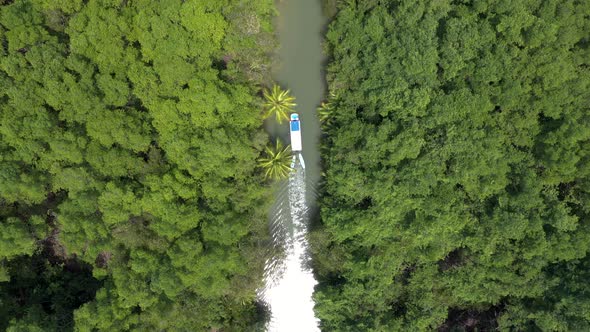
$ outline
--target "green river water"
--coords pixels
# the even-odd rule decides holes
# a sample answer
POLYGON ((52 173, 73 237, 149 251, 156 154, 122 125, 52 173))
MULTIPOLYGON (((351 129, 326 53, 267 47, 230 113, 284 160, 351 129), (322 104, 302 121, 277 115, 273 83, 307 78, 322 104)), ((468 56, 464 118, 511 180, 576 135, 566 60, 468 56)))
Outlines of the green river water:
MULTIPOLYGON (((319 331, 318 323, 313 311, 313 292, 316 282, 309 267, 308 244, 306 239, 309 222, 317 209, 315 189, 320 178, 320 162, 319 147, 320 129, 316 109, 324 98, 325 86, 323 67, 322 35, 326 20, 322 13, 321 0, 282 0, 277 3, 279 14, 276 20, 276 27, 280 45, 277 64, 274 68, 273 79, 284 88, 289 89, 296 100, 297 105, 294 111, 300 114, 303 147, 302 151, 306 167, 304 172, 298 165, 287 181, 279 183, 274 205, 269 214, 269 223, 274 246, 285 254, 268 258, 265 268, 265 288, 259 291, 260 296, 267 304, 271 312, 271 319, 266 328, 269 332, 310 331, 319 331)), ((283 142, 289 143, 289 123, 278 125, 273 121, 267 121, 267 130, 271 136, 282 138, 283 142)))
MULTIPOLYGON (((322 15, 321 0, 283 0, 278 2, 279 16, 277 22, 277 29, 280 43, 279 56, 279 62, 274 71, 274 78, 282 86, 289 89, 296 98, 297 106, 294 110, 300 114, 302 127, 303 149, 303 154, 306 164, 306 182, 312 184, 318 183, 320 173, 319 162, 320 158, 318 145, 320 133, 319 123, 316 113, 316 109, 324 97, 325 85, 323 70, 322 33, 326 20, 322 15)), ((284 130, 288 132, 286 125, 284 130)))

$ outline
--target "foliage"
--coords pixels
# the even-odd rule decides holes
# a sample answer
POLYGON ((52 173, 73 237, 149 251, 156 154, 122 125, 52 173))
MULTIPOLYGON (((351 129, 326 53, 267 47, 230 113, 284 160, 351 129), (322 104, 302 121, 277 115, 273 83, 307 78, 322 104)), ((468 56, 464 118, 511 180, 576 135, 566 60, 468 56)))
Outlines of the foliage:
POLYGON ((328 101, 323 101, 320 105, 316 110, 321 124, 324 130, 328 128, 333 125, 333 114, 332 114, 334 110, 337 106, 339 99, 333 90, 329 95, 328 101))
POLYGON ((100 282, 92 277, 90 266, 73 260, 56 264, 51 263, 40 253, 30 257, 22 256, 10 261, 9 266, 10 274, 16 277, 9 282, 0 284, 0 314, 3 318, 0 324, 0 329, 11 331, 73 331, 73 311, 82 304, 92 299, 96 291, 100 286, 100 282))
POLYGON ((332 112, 333 108, 332 104, 329 102, 322 102, 318 108, 317 107, 317 111, 319 118, 320 122, 325 125, 328 123, 332 116, 331 112, 332 112))
POLYGON ((326 190, 321 202, 322 227, 311 235, 319 283, 315 297, 317 313, 326 331, 369 331, 490 330, 496 326, 508 330, 590 330, 586 277, 588 273, 587 255, 590 244, 589 214, 590 144, 590 50, 588 40, 590 3, 586 1, 341 1, 340 10, 327 33, 329 88, 340 97, 332 113, 333 125, 326 128, 325 149, 326 190), (500 319, 491 323, 483 317, 496 317, 500 319))
POLYGON ((265 171, 265 177, 276 180, 287 178, 291 170, 290 164, 292 159, 291 156, 290 145, 284 146, 281 141, 277 138, 275 146, 267 146, 265 149, 266 155, 258 160, 259 164, 265 171))
MULTIPOLYGON (((69 304, 69 313, 84 302, 72 315, 76 330, 188 330, 225 329, 247 330, 259 320, 255 290, 261 282, 263 264, 260 245, 267 236, 264 207, 270 194, 255 163, 266 142, 259 107, 263 99, 256 97, 270 61, 267 56, 274 46, 270 20, 274 12, 273 1, 206 1, 14 0, 0 7, 0 235, 0 280, 18 285, 28 282, 9 266, 39 251, 40 246, 52 248, 62 262, 75 258, 92 266, 92 275, 104 285, 95 295, 69 304)), ((54 311, 38 310, 40 298, 25 294, 18 312, 10 313, 9 330, 51 329, 54 311)), ((39 286, 40 294, 57 294, 66 285, 58 282, 39 286)), ((7 311, 12 299, 0 302, 0 311, 7 311)), ((57 266, 45 269, 59 275, 57 266)))
POLYGON ((280 124, 284 121, 289 121, 289 114, 296 105, 294 102, 295 98, 289 94, 289 90, 282 90, 278 85, 274 85, 272 90, 264 90, 264 95, 265 101, 264 106, 266 110, 264 117, 266 118, 270 117, 274 115, 276 120, 280 124))

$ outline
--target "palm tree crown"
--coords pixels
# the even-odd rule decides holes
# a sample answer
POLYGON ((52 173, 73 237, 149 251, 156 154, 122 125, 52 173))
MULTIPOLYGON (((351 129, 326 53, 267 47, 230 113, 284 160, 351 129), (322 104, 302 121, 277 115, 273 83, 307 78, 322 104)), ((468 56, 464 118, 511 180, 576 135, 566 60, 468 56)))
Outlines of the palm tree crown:
POLYGON ((334 121, 334 112, 335 104, 338 103, 339 99, 337 95, 334 91, 331 91, 328 100, 321 103, 317 110, 320 122, 324 128, 331 127, 334 121))
POLYGON ((329 102, 322 102, 318 108, 317 107, 318 116, 319 114, 319 119, 321 123, 327 125, 330 121, 332 117, 332 104, 329 102))
POLYGON ((284 147, 280 140, 277 139, 275 146, 270 145, 265 148, 266 156, 258 159, 259 166, 265 169, 265 177, 276 180, 287 178, 291 170, 290 164, 291 160, 290 146, 288 145, 284 147))
POLYGON ((266 110, 264 118, 268 118, 274 114, 278 123, 282 123, 283 120, 289 120, 289 114, 296 105, 294 102, 295 98, 289 94, 289 90, 282 90, 278 85, 274 85, 272 90, 265 89, 264 94, 266 101, 264 104, 266 110))

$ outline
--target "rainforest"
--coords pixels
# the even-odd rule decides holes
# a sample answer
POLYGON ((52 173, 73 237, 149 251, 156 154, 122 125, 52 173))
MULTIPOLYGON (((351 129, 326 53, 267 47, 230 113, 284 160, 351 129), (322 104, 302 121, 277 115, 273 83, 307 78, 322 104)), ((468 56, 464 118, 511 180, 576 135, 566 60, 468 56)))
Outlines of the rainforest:
POLYGON ((265 204, 269 192, 255 161, 266 142, 255 82, 261 81, 268 75, 266 54, 274 48, 270 19, 274 9, 271 1, 63 1, 9 1, 0 7, 0 39, 3 43, 0 58, 0 197, 1 238, 0 329, 14 331, 79 331, 170 330, 199 331, 214 328, 253 329, 259 320, 255 292, 263 273, 259 242, 266 238, 265 204))
MULTIPOLYGON (((273 310, 260 297, 273 230, 269 228, 269 212, 279 184, 291 175, 289 141, 267 128, 284 126, 297 106, 297 92, 274 75, 279 47, 280 0, 0 0, 0 331, 266 331, 273 310)), ((318 168, 317 207, 307 232, 309 267, 318 282, 313 292, 314 312, 323 331, 590 331, 590 2, 581 0, 319 0, 326 23, 322 30, 326 88, 325 99, 302 115, 303 136, 310 127, 309 113, 322 125, 317 140, 304 140, 304 152, 318 149, 318 168)))
POLYGON ((330 116, 324 123, 323 152, 326 188, 320 202, 322 226, 313 233, 316 268, 321 283, 316 289, 316 310, 326 331, 584 331, 590 329, 590 289, 587 285, 590 262, 590 181, 590 2, 584 1, 347 1, 342 5, 325 38, 330 58, 328 73, 330 97, 325 105, 330 116))

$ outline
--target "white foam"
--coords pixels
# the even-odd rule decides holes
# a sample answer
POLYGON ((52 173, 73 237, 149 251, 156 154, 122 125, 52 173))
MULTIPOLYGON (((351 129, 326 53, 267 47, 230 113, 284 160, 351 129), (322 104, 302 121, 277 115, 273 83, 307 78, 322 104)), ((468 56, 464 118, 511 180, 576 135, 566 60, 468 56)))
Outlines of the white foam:
POLYGON ((314 287, 317 283, 311 271, 307 268, 306 257, 308 245, 305 235, 307 231, 308 215, 308 210, 305 197, 306 190, 305 181, 305 174, 301 166, 298 162, 294 171, 291 175, 288 182, 289 190, 289 205, 290 215, 283 214, 284 209, 277 209, 281 215, 275 215, 271 227, 274 231, 280 229, 286 230, 286 237, 279 234, 273 234, 273 240, 284 239, 282 243, 274 243, 283 247, 286 252, 286 258, 278 263, 276 259, 269 260, 265 269, 265 287, 260 293, 260 297, 269 305, 271 312, 271 318, 267 326, 267 332, 278 332, 303 331, 308 332, 319 331, 319 321, 315 316, 313 309, 314 303, 312 298, 314 287), (282 227, 277 227, 276 222, 282 222, 282 227), (285 225, 290 221, 292 225, 285 225))

